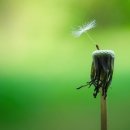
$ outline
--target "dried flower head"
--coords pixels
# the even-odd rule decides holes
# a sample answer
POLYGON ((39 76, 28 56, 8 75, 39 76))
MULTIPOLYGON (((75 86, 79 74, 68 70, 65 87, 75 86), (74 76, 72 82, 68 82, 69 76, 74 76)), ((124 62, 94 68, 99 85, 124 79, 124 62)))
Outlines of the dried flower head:
POLYGON ((94 20, 90 22, 82 26, 81 26, 76 30, 71 33, 76 37, 79 37, 84 33, 93 28, 96 26, 96 20, 94 20))
POLYGON ((102 89, 102 96, 104 96, 104 100, 107 96, 107 91, 109 86, 110 86, 112 79, 113 74, 114 62, 114 52, 110 50, 97 50, 95 51, 94 51, 92 55, 93 55, 93 59, 91 69, 91 80, 89 83, 88 81, 86 85, 81 86, 78 88, 76 89, 79 89, 85 86, 89 85, 89 86, 93 85, 95 87, 93 95, 96 99, 96 97, 98 93, 100 88, 102 89))

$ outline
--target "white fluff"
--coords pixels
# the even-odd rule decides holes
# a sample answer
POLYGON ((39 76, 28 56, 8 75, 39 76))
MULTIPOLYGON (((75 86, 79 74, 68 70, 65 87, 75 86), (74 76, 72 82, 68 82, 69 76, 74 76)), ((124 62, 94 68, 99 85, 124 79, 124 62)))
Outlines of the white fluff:
POLYGON ((92 53, 93 56, 97 55, 100 55, 105 54, 103 55, 107 54, 111 55, 114 59, 115 55, 114 51, 110 50, 97 50, 92 53))
POLYGON ((82 26, 81 26, 76 30, 71 33, 76 37, 79 37, 84 33, 93 28, 96 26, 96 20, 94 20, 90 22, 82 26))

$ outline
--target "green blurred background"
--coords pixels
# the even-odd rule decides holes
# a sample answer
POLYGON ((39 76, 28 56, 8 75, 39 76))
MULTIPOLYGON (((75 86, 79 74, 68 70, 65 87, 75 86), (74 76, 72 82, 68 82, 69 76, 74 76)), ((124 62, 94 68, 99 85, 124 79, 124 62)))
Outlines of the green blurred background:
POLYGON ((113 81, 108 93, 108 130, 130 130, 130 74, 130 59, 129 61, 130 51, 130 1, 114 0, 104 1, 106 0, 18 0, 0 0, 0 129, 3 130, 100 130, 100 95, 95 100, 93 97, 93 86, 91 89, 85 88, 79 91, 76 90, 77 87, 90 80, 90 71, 92 59, 92 53, 95 49, 95 47, 85 34, 79 38, 75 38, 71 35, 71 31, 76 27, 94 19, 97 21, 97 27, 89 32, 89 33, 98 43, 101 49, 110 49, 114 50, 116 55, 113 81))

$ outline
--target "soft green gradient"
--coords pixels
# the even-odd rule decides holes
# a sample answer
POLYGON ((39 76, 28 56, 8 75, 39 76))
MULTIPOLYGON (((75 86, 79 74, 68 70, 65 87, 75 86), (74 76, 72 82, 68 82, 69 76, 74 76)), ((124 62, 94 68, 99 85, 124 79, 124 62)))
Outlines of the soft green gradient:
POLYGON ((110 49, 114 50, 116 55, 113 81, 108 93, 108 130, 130 130, 130 121, 129 117, 130 113, 130 86, 130 68, 129 70, 130 62, 129 58, 130 52, 130 17, 130 11, 129 7, 130 3, 115 0, 107 2, 102 0, 96 0, 88 1, 82 0, 78 1, 72 0, 53 0, 55 1, 47 0, 25 0, 21 1, 11 0, 1 0, 0 4, 0 80, 0 130, 100 130, 100 95, 95 100, 93 97, 93 88, 88 89, 87 87, 79 91, 75 88, 85 83, 85 82, 90 80, 90 71, 92 59, 92 53, 95 49, 95 47, 85 34, 79 38, 75 38, 71 35, 71 31, 77 26, 85 22, 96 18, 97 22, 97 27, 89 32, 89 33, 98 43, 101 49, 110 49))

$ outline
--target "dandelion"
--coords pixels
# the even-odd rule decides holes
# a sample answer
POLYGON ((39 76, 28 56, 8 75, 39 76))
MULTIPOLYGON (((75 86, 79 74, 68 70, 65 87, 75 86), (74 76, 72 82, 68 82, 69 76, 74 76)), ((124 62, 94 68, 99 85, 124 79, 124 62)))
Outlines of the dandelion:
POLYGON ((98 94, 100 89, 102 89, 102 96, 104 96, 104 100, 107 96, 107 92, 108 88, 110 85, 112 80, 114 65, 114 52, 110 50, 97 50, 95 51, 94 51, 92 55, 93 57, 93 59, 91 69, 91 73, 90 75, 91 81, 86 84, 79 87, 76 89, 79 89, 86 86, 91 86, 93 85, 95 87, 93 95, 96 99, 97 94, 98 94))
MULTIPOLYGON (((89 87, 94 86, 94 90, 93 95, 95 99, 97 95, 100 91, 101 95, 101 130, 107 130, 107 107, 106 102, 107 92, 112 80, 114 67, 114 62, 115 56, 114 51, 110 50, 100 50, 99 46, 96 44, 95 43, 97 50, 92 53, 92 58, 93 58, 91 67, 90 80, 90 81, 86 83, 86 84, 79 87, 76 89, 81 89, 82 87, 89 86, 89 87)), ((82 35, 82 34, 95 27, 96 21, 95 23, 95 20, 81 27, 79 27, 79 29, 73 33, 74 35, 78 37, 82 35)), ((89 34, 88 36, 91 40, 95 42, 90 36, 89 34)))
POLYGON ((93 54, 93 60, 91 70, 91 81, 87 84, 92 85, 95 87, 93 95, 96 99, 96 97, 101 87, 102 91, 102 96, 104 96, 104 100, 107 96, 107 92, 108 88, 110 85, 112 80, 114 65, 114 52, 110 50, 97 50, 99 51, 94 51, 93 54))

